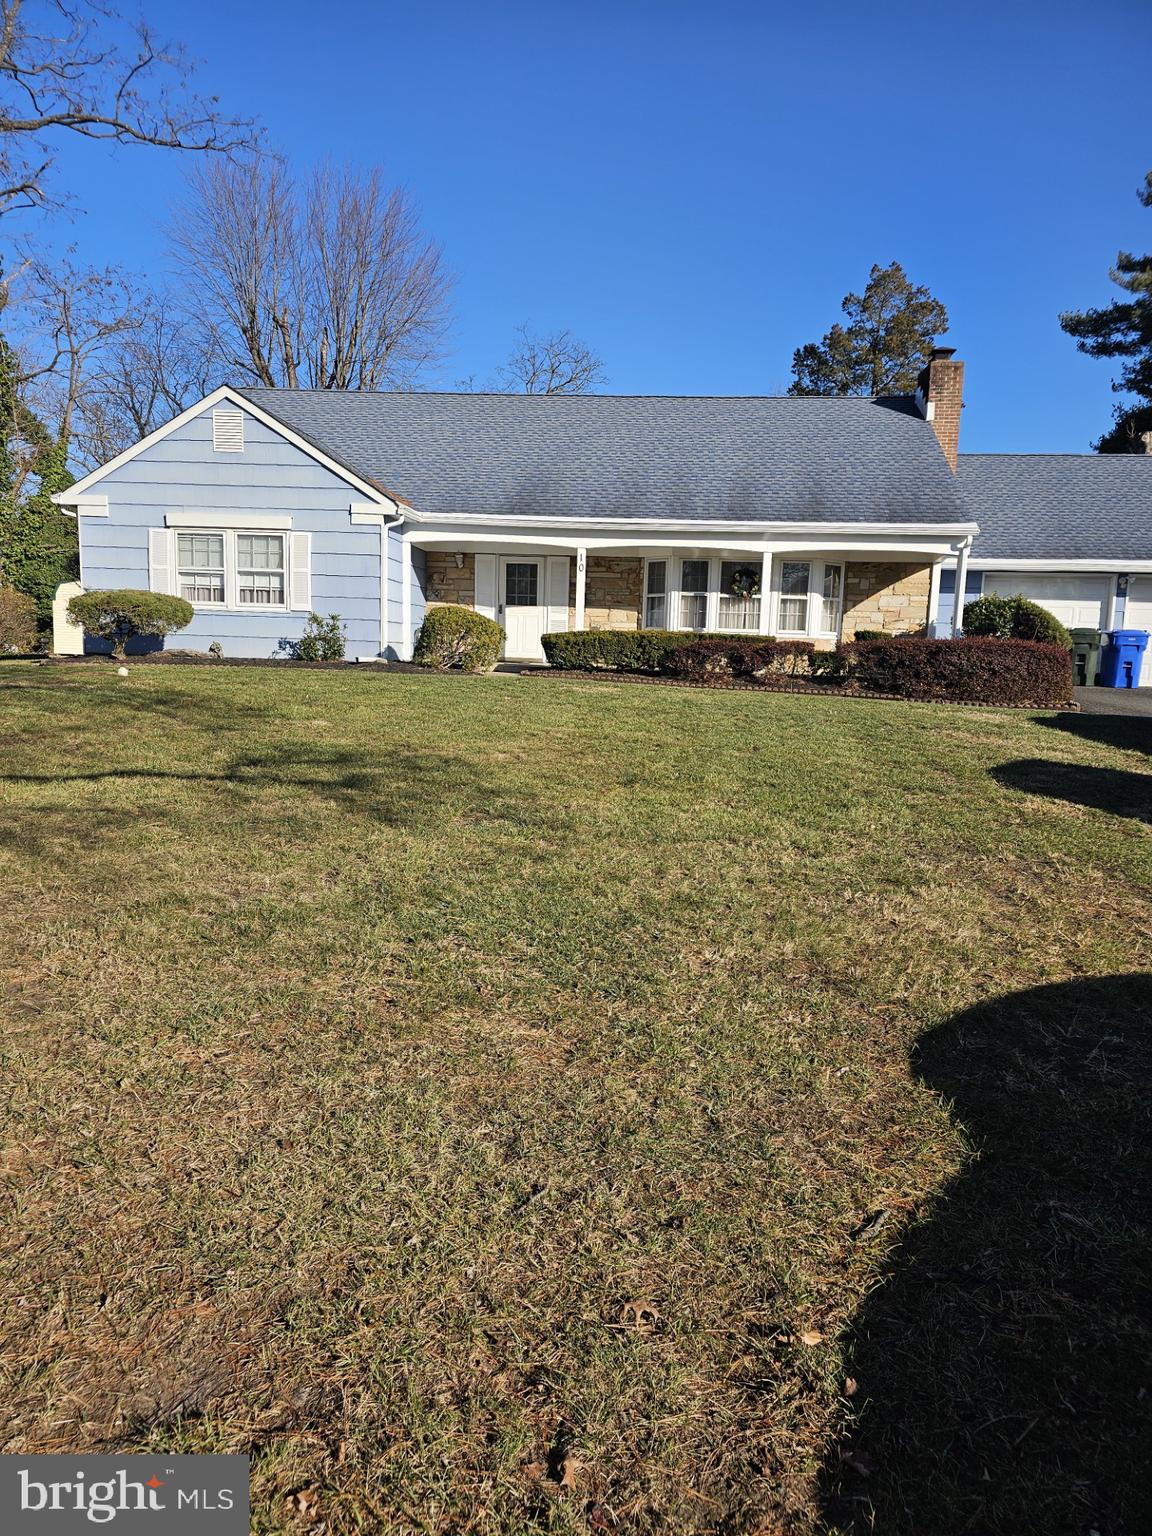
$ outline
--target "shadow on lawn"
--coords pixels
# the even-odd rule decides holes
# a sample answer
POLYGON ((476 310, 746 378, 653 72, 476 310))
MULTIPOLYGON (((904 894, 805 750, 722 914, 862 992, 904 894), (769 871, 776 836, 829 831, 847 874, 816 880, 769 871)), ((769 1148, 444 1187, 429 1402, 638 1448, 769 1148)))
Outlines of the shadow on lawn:
MULTIPOLYGON (((132 765, 75 773, 19 773, 0 775, 0 783, 59 787, 65 784, 140 781, 309 793, 346 811, 390 826, 403 827, 450 815, 528 825, 544 819, 531 792, 522 785, 501 786, 469 760, 430 752, 372 751, 307 743, 285 743, 270 751, 236 757, 219 768, 154 768, 132 765)), ((555 811, 546 820, 555 829, 555 811)))
POLYGON ((1152 755, 1152 717, 1098 715, 1079 713, 1062 713, 1058 715, 1036 717, 1035 723, 1071 736, 1120 749, 1152 755))
POLYGON ((1152 823, 1152 774, 1040 759, 1024 759, 1003 764, 991 770, 991 776, 1005 788, 1079 804, 1121 816, 1152 823))
POLYGON ((922 1038, 912 1060, 918 1078, 949 1099, 973 1140, 976 1157, 899 1248, 894 1276, 866 1300, 854 1324, 845 1372, 858 1382, 846 1435, 829 1460, 823 1484, 825 1517, 835 1529, 887 1536, 1059 1536, 1132 1536, 1152 1529, 1152 1397, 1147 1368, 1152 1327, 1152 977, 1133 975, 1058 984, 1003 997, 959 1015, 922 1038))

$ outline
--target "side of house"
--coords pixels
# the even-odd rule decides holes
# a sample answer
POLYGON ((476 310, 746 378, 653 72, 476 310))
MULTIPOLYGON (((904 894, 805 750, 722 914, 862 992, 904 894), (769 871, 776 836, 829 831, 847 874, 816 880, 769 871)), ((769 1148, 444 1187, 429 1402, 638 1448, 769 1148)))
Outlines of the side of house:
POLYGON ((310 612, 339 613, 346 626, 348 654, 373 657, 402 645, 406 616, 422 603, 418 578, 404 558, 397 504, 230 392, 217 392, 151 439, 75 487, 61 499, 79 517, 81 584, 86 589, 134 588, 181 594, 194 604, 195 618, 172 644, 201 650, 218 641, 228 657, 286 656, 303 631, 310 612))

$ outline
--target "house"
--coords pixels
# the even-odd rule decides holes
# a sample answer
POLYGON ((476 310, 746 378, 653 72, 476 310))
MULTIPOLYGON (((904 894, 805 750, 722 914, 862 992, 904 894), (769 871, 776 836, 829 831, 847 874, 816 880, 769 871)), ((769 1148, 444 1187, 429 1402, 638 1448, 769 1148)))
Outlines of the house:
MULTIPOLYGON (((968 563, 966 601, 985 593, 1005 595, 1021 593, 1044 606, 1068 627, 1152 629, 1152 455, 1040 454, 959 454, 957 478, 965 506, 980 528, 968 563)), ((942 576, 938 623, 951 625, 956 572, 947 569, 942 576)), ((1141 682, 1152 687, 1152 653, 1146 652, 1141 682)))
POLYGON ((1128 615, 1140 612, 1138 579, 1152 578, 1152 461, 1132 461, 1126 485, 1101 482, 1090 494, 1111 508, 1098 541, 1084 542, 1085 513, 1077 510, 1102 459, 1066 457, 1086 467, 1081 482, 1056 470, 1048 487, 1025 467, 1006 478, 987 468, 989 456, 958 454, 964 366, 949 349, 936 349, 913 397, 862 398, 529 396, 220 389, 56 498, 78 516, 83 587, 146 587, 187 596, 196 615, 177 643, 200 650, 217 640, 228 656, 286 655, 311 611, 342 615, 350 656, 407 658, 428 603, 462 602, 501 621, 509 660, 541 660, 543 633, 570 628, 659 627, 802 636, 828 646, 863 629, 903 634, 951 631, 954 588, 994 590, 1036 551, 1025 577, 1037 589, 1057 578, 1129 578, 1128 615), (1060 515, 1082 542, 1042 538, 1054 484, 1061 488, 1060 515), (1114 499, 1128 486, 1145 498, 1138 517, 1114 499), (1080 555, 1091 564, 1063 569, 1080 555))

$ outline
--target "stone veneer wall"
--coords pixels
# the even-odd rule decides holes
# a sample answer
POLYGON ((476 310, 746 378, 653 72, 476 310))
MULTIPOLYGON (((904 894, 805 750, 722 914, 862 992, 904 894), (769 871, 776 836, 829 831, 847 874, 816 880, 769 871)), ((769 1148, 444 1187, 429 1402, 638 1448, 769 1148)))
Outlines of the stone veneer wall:
MULTIPOLYGON (((641 628, 644 562, 642 558, 588 555, 585 582, 585 628, 590 629, 609 629, 628 630, 641 628)), ((570 563, 569 624, 575 625, 575 558, 570 563)))
POLYGON ((455 554, 451 552, 431 551, 426 554, 425 592, 428 605, 441 604, 457 604, 471 608, 475 603, 475 558, 473 554, 463 554, 463 566, 458 567, 455 554))
POLYGON ((931 567, 897 562, 849 562, 845 568, 845 587, 842 635, 848 641, 858 629, 872 629, 894 634, 924 634, 927 625, 931 575, 931 567))

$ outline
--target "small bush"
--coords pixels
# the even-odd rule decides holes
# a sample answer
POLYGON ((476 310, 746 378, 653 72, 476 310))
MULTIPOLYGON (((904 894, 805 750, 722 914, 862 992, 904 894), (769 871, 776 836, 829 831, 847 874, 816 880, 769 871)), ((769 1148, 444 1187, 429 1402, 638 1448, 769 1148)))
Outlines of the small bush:
POLYGON ((1019 594, 1007 597, 989 594, 964 606, 963 627, 965 635, 1027 640, 1071 648, 1071 638, 1064 626, 1042 606, 1019 594))
POLYGON ((1022 640, 967 636, 955 639, 892 638, 879 642, 853 642, 838 647, 837 656, 842 673, 852 688, 924 700, 932 699, 1052 708, 1069 702, 1072 694, 1071 653, 1061 646, 1022 640))
POLYGON ((68 606, 69 618, 91 636, 109 641, 114 658, 124 660, 126 646, 131 640, 142 637, 163 637, 188 625, 194 617, 193 605, 176 596, 140 590, 88 591, 71 599, 68 606))
POLYGON ((330 614, 326 619, 313 612, 309 617, 302 636, 290 646, 293 659, 303 662, 327 662, 344 660, 346 647, 345 630, 339 614, 330 614))
POLYGON ((887 632, 881 630, 865 629, 858 629, 852 638, 856 641, 884 641, 894 637, 887 632))
POLYGON ((38 605, 34 598, 12 587, 0 587, 0 653, 29 653, 36 647, 38 639, 38 605))
POLYGON ((696 681, 728 677, 751 679, 773 674, 788 676, 805 676, 809 674, 815 648, 812 642, 748 637, 701 637, 667 652, 661 661, 661 670, 669 675, 696 681))
POLYGON ((473 672, 490 671, 497 661, 504 642, 504 631, 497 622, 471 609, 456 605, 438 604, 428 609, 416 639, 413 657, 415 663, 444 670, 457 668, 473 672))
POLYGON ((665 658, 674 651, 688 644, 710 639, 727 639, 730 643, 734 637, 721 637, 690 631, 648 630, 590 630, 561 632, 543 635, 542 642, 546 657, 551 666, 561 669, 604 669, 634 672, 654 673, 660 671, 665 658))

